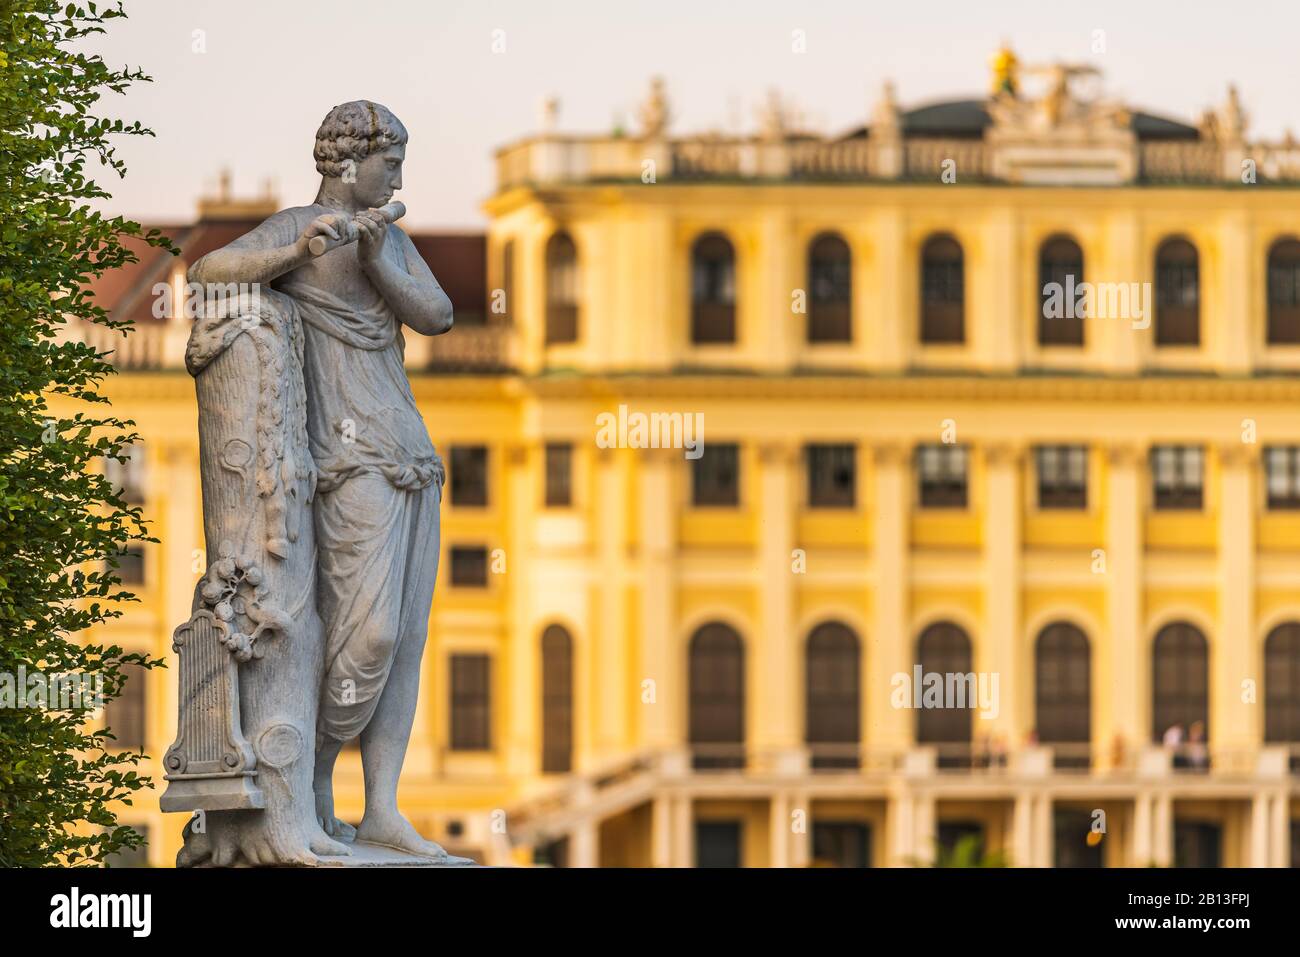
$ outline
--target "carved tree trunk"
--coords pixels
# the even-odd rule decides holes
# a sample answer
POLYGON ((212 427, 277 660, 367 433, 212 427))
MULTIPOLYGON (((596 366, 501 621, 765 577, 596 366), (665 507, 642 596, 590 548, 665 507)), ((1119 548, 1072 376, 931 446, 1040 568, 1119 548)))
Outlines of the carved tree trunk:
POLYGON ((161 802, 164 811, 194 811, 177 864, 314 864, 319 853, 345 853, 317 824, 312 788, 316 722, 323 663, 323 634, 315 603, 315 549, 311 505, 317 476, 306 439, 301 329, 293 301, 264 289, 196 322, 187 351, 187 366, 197 382, 204 529, 209 565, 195 592, 194 616, 177 630, 174 645, 181 658, 179 735, 163 760, 169 787, 161 802))

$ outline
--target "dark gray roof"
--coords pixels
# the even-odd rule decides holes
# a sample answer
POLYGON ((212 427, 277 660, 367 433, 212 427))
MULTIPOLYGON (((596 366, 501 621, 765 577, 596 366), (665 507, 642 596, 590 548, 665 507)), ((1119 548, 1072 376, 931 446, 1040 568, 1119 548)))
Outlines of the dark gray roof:
MULTIPOLYGON (((902 112, 902 128, 904 136, 959 138, 980 139, 992 121, 987 109, 987 100, 969 99, 933 102, 902 112)), ((1164 117, 1140 111, 1132 111, 1132 128, 1139 140, 1194 140, 1200 137, 1195 127, 1164 117)), ((842 138, 855 139, 867 136, 870 128, 863 126, 849 132, 842 138)))

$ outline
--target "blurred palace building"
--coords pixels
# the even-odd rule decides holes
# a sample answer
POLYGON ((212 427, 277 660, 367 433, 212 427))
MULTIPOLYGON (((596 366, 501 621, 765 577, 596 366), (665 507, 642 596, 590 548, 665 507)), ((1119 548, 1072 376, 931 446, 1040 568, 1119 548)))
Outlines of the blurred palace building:
MULTIPOLYGON (((887 86, 867 124, 834 137, 809 134, 774 96, 755 135, 671 135, 664 87, 654 84, 635 131, 581 137, 556 132, 553 103, 540 133, 500 149, 486 234, 412 236, 456 304, 456 329, 440 339, 407 338, 412 389, 449 470, 440 579, 401 804, 426 834, 480 860, 580 866, 888 866, 948 860, 956 844, 1027 866, 1300 864, 1300 332, 1300 145, 1251 141, 1235 92, 1193 126, 1105 99, 1088 67, 1022 67, 1004 50, 988 97, 903 108, 887 86), (642 415, 703 427, 703 452, 645 446, 642 415)), ((226 189, 190 226, 167 229, 184 255, 154 255, 100 283, 100 301, 138 325, 124 342, 95 328, 69 330, 116 352, 110 396, 146 439, 120 479, 161 540, 130 556, 123 569, 143 600, 95 637, 167 656, 203 565, 194 386, 181 365, 187 322, 153 317, 157 283, 183 284, 186 264, 256 225, 276 201, 234 202, 226 189)), ((108 714, 122 745, 145 748, 156 780, 176 717, 174 670, 137 678, 108 714)), ((142 802, 124 814, 150 833, 149 863, 172 862, 182 822, 142 802)), ((340 763, 339 812, 357 819, 363 794, 356 750, 340 763)))

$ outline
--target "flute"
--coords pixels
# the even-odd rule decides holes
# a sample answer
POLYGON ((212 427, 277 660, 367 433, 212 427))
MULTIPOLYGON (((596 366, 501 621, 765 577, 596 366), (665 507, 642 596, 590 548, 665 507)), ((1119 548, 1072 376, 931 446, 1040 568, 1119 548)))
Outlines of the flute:
MULTIPOLYGON (((330 249, 355 241, 355 236, 352 240, 336 241, 329 240, 326 236, 318 235, 312 237, 309 241, 309 251, 313 257, 318 257, 330 249)), ((390 224, 403 217, 406 213, 406 208, 402 202, 394 201, 374 210, 382 215, 386 222, 390 224)), ((340 217, 336 216, 336 221, 340 217)))

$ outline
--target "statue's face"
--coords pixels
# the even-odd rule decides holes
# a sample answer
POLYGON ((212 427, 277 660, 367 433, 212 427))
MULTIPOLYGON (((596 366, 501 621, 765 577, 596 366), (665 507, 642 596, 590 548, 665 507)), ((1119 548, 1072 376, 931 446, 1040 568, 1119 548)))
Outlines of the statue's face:
POLYGON ((357 164, 353 195, 361 206, 374 208, 382 206, 391 200, 395 191, 402 187, 402 168, 405 151, 405 145, 395 145, 370 155, 357 164))

